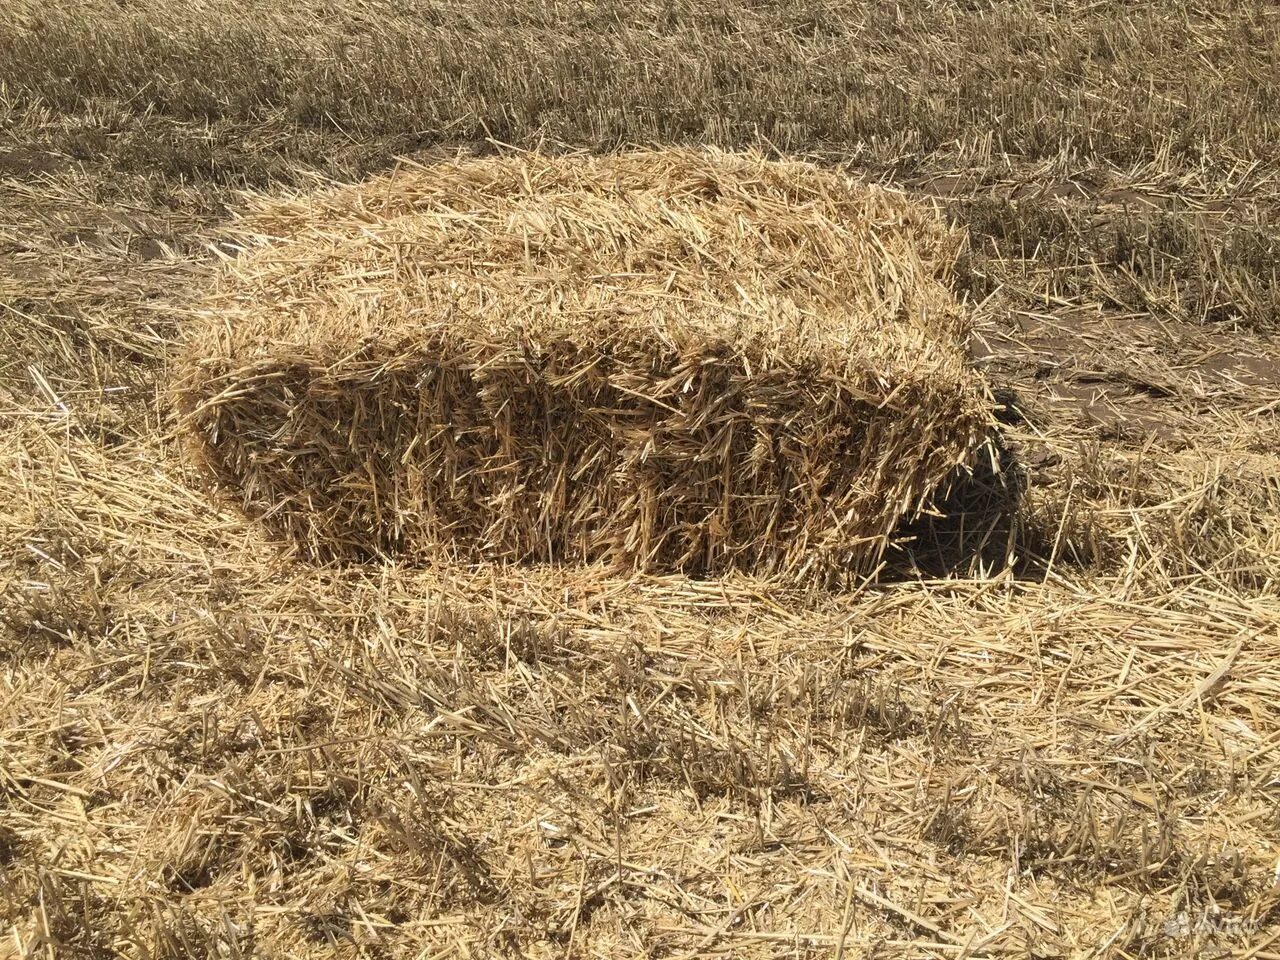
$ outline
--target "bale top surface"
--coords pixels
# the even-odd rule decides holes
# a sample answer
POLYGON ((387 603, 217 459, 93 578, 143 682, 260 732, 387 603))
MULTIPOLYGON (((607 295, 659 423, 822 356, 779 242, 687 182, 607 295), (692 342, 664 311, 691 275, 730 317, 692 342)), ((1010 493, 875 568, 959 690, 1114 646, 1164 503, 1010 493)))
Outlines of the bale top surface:
POLYGON ((232 268, 226 299, 210 306, 233 313, 206 354, 244 361, 288 353, 330 362, 368 342, 408 343, 440 329, 501 340, 567 337, 594 345, 654 335, 677 344, 691 340, 748 349, 763 362, 817 367, 857 381, 867 373, 963 377, 963 356, 955 347, 968 321, 940 279, 948 273, 962 239, 933 212, 894 192, 865 186, 806 164, 769 162, 757 157, 692 151, 653 151, 606 157, 514 156, 409 167, 371 183, 266 203, 245 224, 259 243, 232 268))

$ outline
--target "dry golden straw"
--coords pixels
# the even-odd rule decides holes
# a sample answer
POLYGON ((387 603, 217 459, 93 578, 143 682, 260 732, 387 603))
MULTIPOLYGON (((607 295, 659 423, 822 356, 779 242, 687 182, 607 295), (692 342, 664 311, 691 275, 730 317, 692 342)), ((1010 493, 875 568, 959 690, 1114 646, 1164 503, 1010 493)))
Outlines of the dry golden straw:
POLYGON ((248 509, 322 559, 441 554, 471 561, 604 562, 617 569, 716 573, 735 568, 790 577, 864 573, 877 563, 893 529, 969 458, 989 426, 989 403, 964 354, 970 319, 944 283, 963 238, 930 209, 806 164, 769 162, 759 156, 676 150, 607 157, 512 155, 407 168, 365 184, 266 203, 247 221, 247 247, 205 305, 177 390, 200 456, 248 509))

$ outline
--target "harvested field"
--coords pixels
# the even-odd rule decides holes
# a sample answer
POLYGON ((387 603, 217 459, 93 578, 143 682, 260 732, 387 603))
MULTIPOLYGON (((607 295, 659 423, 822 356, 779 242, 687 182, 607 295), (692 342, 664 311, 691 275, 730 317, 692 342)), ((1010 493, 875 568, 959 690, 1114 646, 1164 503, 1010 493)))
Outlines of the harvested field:
POLYGON ((1280 955, 1280 304, 1275 266, 1280 245, 1280 14, 1265 3, 818 2, 384 3, 18 1, 0 33, 0 958, 567 957, 1206 957, 1266 960, 1280 955), (436 163, 619 155, 697 146, 798 158, 946 217, 937 243, 968 237, 953 268, 930 274, 972 330, 970 358, 998 401, 997 471, 982 458, 889 538, 875 576, 836 586, 756 568, 686 573, 419 556, 336 562, 306 556, 293 536, 209 490, 170 395, 237 260, 261 268, 307 226, 354 221, 300 197, 353 198, 339 183, 389 183, 436 163))
POLYGON ((217 295, 199 306, 178 397, 199 453, 249 510, 300 541, 309 556, 328 559, 443 555, 468 560, 606 563, 613 571, 664 569, 704 575, 733 568, 819 580, 864 576, 875 567, 900 520, 917 514, 943 481, 973 460, 992 423, 984 390, 966 361, 971 319, 946 286, 963 238, 929 208, 806 165, 688 151, 655 151, 610 158, 521 156, 428 165, 343 190, 271 203, 247 221, 257 241, 229 265, 217 295))

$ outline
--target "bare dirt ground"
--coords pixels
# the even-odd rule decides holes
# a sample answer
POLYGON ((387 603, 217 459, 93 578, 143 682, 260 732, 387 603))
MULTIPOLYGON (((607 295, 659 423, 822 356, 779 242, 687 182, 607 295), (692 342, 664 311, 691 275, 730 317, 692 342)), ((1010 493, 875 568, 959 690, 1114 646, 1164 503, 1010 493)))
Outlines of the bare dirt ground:
POLYGON ((532 4, 251 5, 77 2, 66 7, 20 3, 0 45, 0 957, 840 956, 1280 957, 1280 322, 1277 159, 1280 20, 1267 4, 1091 3, 532 4), (309 566, 211 496, 177 451, 164 388, 185 313, 248 190, 265 192, 385 170, 397 157, 495 149, 486 137, 522 145, 749 144, 812 157, 936 201, 971 234, 957 289, 980 313, 974 355, 1002 404, 1003 463, 941 496, 939 515, 911 525, 878 578, 838 595, 737 578, 608 580, 588 571, 309 566))

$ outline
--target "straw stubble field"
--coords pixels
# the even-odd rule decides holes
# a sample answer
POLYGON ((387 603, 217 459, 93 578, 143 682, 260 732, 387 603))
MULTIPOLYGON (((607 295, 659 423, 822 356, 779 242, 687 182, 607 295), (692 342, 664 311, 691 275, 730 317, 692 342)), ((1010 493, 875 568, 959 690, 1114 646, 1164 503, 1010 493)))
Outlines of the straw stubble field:
POLYGON ((841 956, 1280 956, 1280 597, 1280 302, 1276 278, 1280 18, 1264 3, 891 3, 306 4, 22 3, 0 31, 0 630, 0 954, 18 957, 841 956), (248 214, 280 197, 462 152, 493 155, 490 139, 548 151, 703 143, 800 155, 939 208, 969 240, 947 283, 977 322, 971 353, 999 402, 1001 447, 886 550, 877 576, 833 589, 750 573, 607 575, 595 567, 313 562, 209 489, 186 457, 171 402, 172 369, 248 214))

